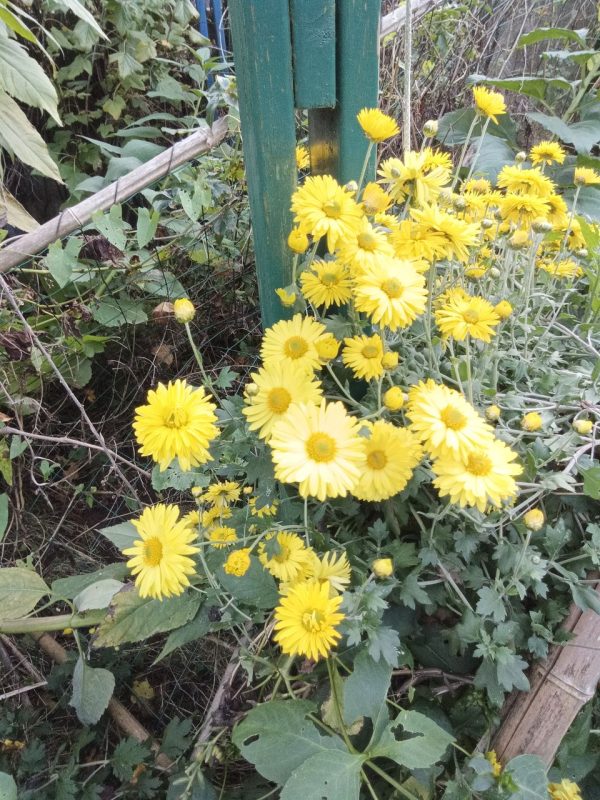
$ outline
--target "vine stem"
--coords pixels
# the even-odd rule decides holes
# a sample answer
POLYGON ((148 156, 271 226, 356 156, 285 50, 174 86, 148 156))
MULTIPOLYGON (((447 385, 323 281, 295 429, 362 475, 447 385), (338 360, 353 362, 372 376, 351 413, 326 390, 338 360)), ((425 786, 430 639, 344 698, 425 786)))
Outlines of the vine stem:
POLYGON ((383 770, 370 760, 366 760, 365 764, 388 783, 396 789, 401 795, 409 800, 419 800, 416 796, 407 790, 383 770))
POLYGON ((350 740, 346 729, 339 699, 337 692, 336 679, 338 675, 333 658, 327 658, 327 667, 332 696, 339 724, 344 742, 349 752, 353 754, 357 753, 350 740))
POLYGON ((106 609, 86 612, 84 614, 66 614, 44 617, 25 618, 12 620, 8 619, 0 621, 0 634, 21 634, 38 633, 54 631, 61 631, 67 628, 74 628, 93 627, 104 619, 106 615, 106 609))

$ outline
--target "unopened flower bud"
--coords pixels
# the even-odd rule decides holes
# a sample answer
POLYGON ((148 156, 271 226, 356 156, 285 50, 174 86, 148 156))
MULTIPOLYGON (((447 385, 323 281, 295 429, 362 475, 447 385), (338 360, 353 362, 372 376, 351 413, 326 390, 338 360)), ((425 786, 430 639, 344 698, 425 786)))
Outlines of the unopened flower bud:
POLYGON ((182 324, 191 322, 195 316, 195 308, 192 302, 186 298, 175 299, 173 304, 173 308, 175 319, 182 324))
POLYGON ((540 430, 543 426, 543 422, 542 418, 540 414, 536 412, 529 412, 522 417, 521 422, 521 427, 524 431, 533 432, 540 430))
POLYGON ((348 192, 352 193, 356 193, 358 190, 358 184, 355 180, 351 180, 344 185, 344 187, 348 192))
POLYGON ((388 370, 392 370, 398 365, 399 361, 399 357, 398 353, 392 351, 388 351, 383 355, 382 362, 384 369, 388 370))
POLYGON ((254 383, 250 383, 246 386, 245 390, 245 394, 249 397, 253 397, 257 396, 260 390, 258 386, 254 383))
POLYGON ((331 334, 327 334, 316 342, 316 347, 319 358, 322 362, 327 362, 336 358, 339 351, 339 343, 335 337, 331 334))
POLYGON ((512 313, 513 309, 511 304, 506 300, 501 300, 494 308, 496 314, 503 320, 508 318, 512 313))
POLYGON ((391 558, 381 558, 373 561, 371 566, 374 574, 377 578, 381 578, 383 579, 391 577, 393 573, 393 563, 391 558))
POLYGON ((400 410, 403 406, 405 401, 404 398, 404 393, 401 388, 396 386, 389 389, 384 393, 383 398, 384 406, 389 410, 393 412, 400 410))
POLYGON ((425 137, 431 138, 437 135, 439 127, 438 121, 434 120, 427 120, 424 124, 423 129, 423 133, 425 137))
POLYGON ((576 256, 582 259, 586 259, 589 255, 589 251, 585 248, 578 249, 575 253, 576 256))
POLYGON ((501 415, 501 410, 499 406, 494 404, 489 406, 485 410, 485 417, 488 422, 494 422, 498 421, 501 415))
POLYGON ((454 198, 453 203, 454 208, 458 211, 462 211, 466 208, 467 204, 465 199, 460 196, 458 196, 454 198))
POLYGON ((483 218, 480 223, 481 226, 483 230, 487 230, 489 229, 495 224, 494 221, 488 218, 483 218))
POLYGON ((196 487, 192 487, 191 492, 192 496, 195 498, 199 498, 204 492, 204 491, 203 487, 197 486, 196 487))
POLYGON ((533 230, 537 233, 543 233, 543 234, 551 232, 553 229, 553 224, 541 216, 533 220, 532 225, 533 230))
POLYGON ((527 247, 530 243, 528 231, 522 230, 516 230, 510 238, 508 242, 509 246, 514 249, 521 249, 527 247))
POLYGON ((533 531, 538 531, 542 529, 545 523, 545 516, 541 509, 535 508, 529 511, 524 515, 523 520, 527 528, 533 531))
POLYGON ((490 276, 496 278, 500 277, 501 272, 500 271, 497 267, 491 267, 489 271, 490 276))
POLYGON ((526 161, 527 159, 527 153, 523 151, 519 151, 516 155, 514 160, 518 163, 522 163, 526 161))
POLYGON ((573 429, 579 434, 584 436, 590 434, 593 428, 593 423, 591 420, 583 419, 575 419, 572 424, 573 429))
POLYGON ((298 254, 302 254, 308 249, 309 241, 306 233, 299 228, 293 228, 288 236, 287 243, 289 248, 294 252, 298 254))

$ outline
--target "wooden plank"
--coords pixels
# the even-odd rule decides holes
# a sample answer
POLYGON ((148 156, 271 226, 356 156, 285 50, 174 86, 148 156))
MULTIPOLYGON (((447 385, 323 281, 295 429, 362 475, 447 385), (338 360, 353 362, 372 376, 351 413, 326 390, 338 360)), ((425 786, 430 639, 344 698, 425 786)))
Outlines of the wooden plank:
POLYGON ((291 283, 292 254, 286 242, 292 223, 290 200, 296 184, 294 95, 293 91, 291 37, 288 0, 231 0, 228 4, 236 69, 243 143, 263 325, 269 326, 285 315, 274 290, 291 283))
MULTIPOLYGON (((333 112, 321 109, 309 110, 309 145, 313 172, 326 172, 333 175, 342 183, 358 179, 366 154, 368 143, 356 120, 357 113, 364 107, 378 107, 379 33, 381 0, 336 0, 336 73, 337 103, 333 112)), ((374 180, 376 157, 374 152, 366 174, 366 180, 374 180)))
POLYGON ((296 107, 304 109, 323 108, 333 108, 336 103, 335 42, 335 0, 290 0, 290 12, 292 31, 292 37, 295 101, 296 107))

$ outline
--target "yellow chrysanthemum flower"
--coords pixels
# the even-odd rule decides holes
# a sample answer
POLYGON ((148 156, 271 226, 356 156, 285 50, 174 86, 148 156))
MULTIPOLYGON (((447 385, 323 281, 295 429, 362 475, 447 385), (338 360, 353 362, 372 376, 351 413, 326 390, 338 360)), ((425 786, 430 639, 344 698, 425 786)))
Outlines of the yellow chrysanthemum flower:
POLYGON ((279 288, 275 290, 275 291, 283 306, 287 308, 291 308, 295 305, 297 298, 296 292, 288 292, 283 288, 279 288))
POLYGON ((300 277, 302 293, 306 300, 318 307, 322 306, 327 307, 346 304, 351 297, 351 281, 348 269, 340 260, 323 261, 318 259, 313 261, 310 270, 305 270, 300 277))
POLYGON ((394 569, 393 560, 390 558, 380 558, 374 560, 371 565, 371 568, 375 576, 380 579, 387 579, 393 575, 394 569))
POLYGON ((337 357, 339 350, 340 344, 332 334, 326 334, 317 342, 316 346, 320 361, 321 364, 325 364, 337 357))
POLYGON ((225 526, 214 526, 208 532, 208 540, 210 541, 211 545, 218 549, 223 549, 236 542, 238 538, 236 531, 233 527, 225 526))
POLYGON ((189 512, 182 517, 182 521, 190 528, 194 530, 197 535, 200 523, 200 513, 197 509, 193 511, 189 512))
POLYGON ((136 408, 133 426, 137 442, 141 445, 140 452, 142 456, 150 456, 159 466, 160 471, 165 471, 172 461, 177 457, 181 470, 186 471, 209 460, 210 456, 208 450, 210 443, 218 434, 215 411, 216 407, 208 398, 203 388, 193 388, 184 381, 179 379, 166 385, 159 383, 156 389, 148 391, 147 404, 136 408))
POLYGON ((192 302, 187 298, 179 298, 174 301, 173 306, 174 315, 176 320, 177 321, 183 324, 191 322, 195 316, 196 310, 192 302))
POLYGON ((568 779, 564 779, 558 783, 552 783, 548 784, 548 790, 550 794, 551 800, 582 800, 579 786, 574 782, 568 779))
POLYGON ((313 371, 320 367, 316 345, 325 332, 325 326, 308 316, 297 314, 290 320, 281 320, 265 331, 261 348, 261 356, 264 362, 281 362, 285 365, 300 365, 307 371, 313 371))
POLYGON ((302 145, 297 145, 295 149, 296 166, 298 170, 303 170, 308 168, 310 164, 309 152, 306 146, 302 145))
POLYGON ((492 769, 492 773, 494 777, 498 778, 502 771, 502 764, 498 761, 496 752, 492 750, 486 753, 485 758, 490 764, 492 769))
POLYGON ((522 430, 529 432, 535 432, 539 430, 543 427, 543 420, 541 416, 538 412, 527 412, 522 418, 520 424, 522 430))
POLYGON ((504 320, 510 317, 513 312, 513 308, 509 301, 503 300, 494 305, 494 310, 501 320, 504 320))
POLYGON ((270 534, 259 544, 258 554, 261 564, 278 580, 286 583, 295 581, 305 570, 312 557, 312 552, 306 547, 304 542, 298 535, 282 531, 270 534))
POLYGON ((476 244, 479 236, 479 226, 460 219, 433 206, 427 206, 422 209, 411 209, 411 215, 420 228, 417 234, 423 238, 428 238, 430 246, 434 249, 436 256, 449 259, 454 258, 464 263, 469 260, 468 248, 476 244))
POLYGON ((542 218, 546 218, 550 210, 550 206, 546 203, 544 199, 536 195, 520 194, 508 194, 501 199, 499 207, 501 216, 503 220, 518 225, 530 225, 535 219, 542 218))
POLYGON ((180 511, 176 505, 159 504, 152 507, 146 507, 139 518, 131 520, 141 538, 134 541, 133 546, 123 550, 124 555, 132 557, 127 561, 127 566, 135 577, 135 582, 140 598, 149 597, 160 599, 181 594, 189 582, 188 576, 195 573, 195 564, 191 556, 199 550, 191 544, 197 537, 197 531, 191 528, 183 519, 179 519, 180 511))
POLYGON ((275 640, 286 655, 302 655, 315 661, 328 657, 331 650, 342 637, 336 627, 344 620, 344 614, 338 611, 343 600, 341 595, 331 596, 328 583, 305 582, 291 588, 286 596, 282 597, 275 611, 275 640))
POLYGON ((424 165, 425 170, 432 170, 438 168, 445 170, 448 174, 448 179, 453 168, 452 158, 451 154, 440 150, 436 150, 430 147, 426 147, 422 152, 425 158, 424 165))
POLYGON ((390 411, 394 412, 398 411, 403 407, 405 402, 404 393, 400 387, 394 386, 385 392, 382 399, 385 407, 390 411))
POLYGON ((469 278, 473 280, 480 280, 488 271, 486 266, 476 265, 468 267, 464 270, 465 277, 469 278))
POLYGON ((255 373, 251 374, 251 379, 258 388, 258 392, 247 399, 243 412, 247 419, 251 430, 258 431, 258 436, 266 441, 269 440, 273 426, 287 411, 291 403, 305 403, 320 404, 322 393, 321 385, 311 373, 307 374, 306 369, 302 364, 287 364, 281 361, 268 362, 255 373))
POLYGON ((311 576, 310 580, 321 583, 328 583, 333 594, 343 593, 350 582, 351 576, 351 568, 345 553, 337 553, 330 551, 320 558, 315 555, 311 565, 311 576))
POLYGON ((238 577, 243 577, 250 567, 251 563, 250 552, 250 548, 243 548, 234 551, 228 555, 223 567, 225 573, 231 575, 238 577))
POLYGON ((316 497, 322 501, 329 497, 346 496, 358 481, 364 460, 358 422, 349 416, 342 402, 327 403, 323 401, 320 407, 304 404, 293 404, 284 418, 277 422, 273 429, 270 443, 276 478, 286 483, 299 483, 299 494, 303 497, 316 497))
POLYGON ((600 174, 591 168, 581 167, 576 167, 574 173, 574 184, 580 186, 587 186, 600 184, 600 174))
POLYGON ((492 190, 492 186, 489 180, 481 178, 471 178, 462 185, 460 192, 486 195, 492 190))
POLYGON ((572 424, 573 429, 581 436, 586 436, 590 434, 594 428, 594 424, 592 420, 586 419, 575 419, 572 424))
POLYGON ((411 220, 402 220, 391 233, 390 238, 396 257, 405 260, 417 260, 414 267, 420 272, 425 272, 429 267, 429 263, 445 253, 445 247, 438 233, 416 223, 411 220))
POLYGON ((295 220, 298 225, 316 239, 326 236, 329 253, 334 251, 340 238, 350 235, 358 225, 363 215, 363 211, 348 191, 339 185, 335 179, 328 175, 319 175, 307 178, 303 185, 296 190, 292 196, 291 208, 295 215, 295 220))
POLYGON ((502 413, 500 408, 497 404, 492 404, 485 409, 485 418, 488 422, 493 423, 497 422, 500 418, 502 413))
POLYGON ((389 257, 380 257, 374 263, 359 274, 354 281, 354 303, 357 310, 366 313, 374 324, 387 327, 393 331, 409 326, 425 309, 427 301, 427 293, 424 276, 416 271, 412 262, 389 257))
POLYGON ((483 513, 489 505, 499 508, 503 502, 515 500, 518 490, 515 477, 522 473, 521 465, 514 463, 518 455, 500 440, 490 439, 483 448, 470 450, 463 459, 450 456, 443 456, 434 460, 432 468, 436 476, 434 483, 441 497, 449 497, 451 503, 457 504, 461 507, 473 506, 483 513))
POLYGON ((498 124, 498 116, 506 113, 506 105, 503 95, 498 92, 490 90, 483 86, 477 86, 472 89, 477 112, 481 115, 489 118, 496 124, 498 124))
POLYGON ((202 527, 206 530, 211 529, 217 521, 222 524, 223 520, 231 518, 232 512, 230 508, 226 506, 218 505, 210 508, 204 511, 201 516, 201 521, 202 527))
POLYGON ((509 165, 505 165, 498 175, 497 182, 497 186, 509 193, 531 195, 544 198, 554 193, 555 186, 553 182, 538 169, 524 169, 519 166, 509 165))
POLYGON ((428 167, 427 156, 423 153, 411 151, 406 153, 403 160, 393 157, 383 161, 378 172, 383 182, 387 185, 389 194, 397 201, 401 202, 408 198, 418 206, 434 202, 438 197, 442 189, 450 181, 450 174, 447 169, 438 166, 433 168, 428 167))
POLYGON ((412 476, 414 469, 422 458, 423 451, 416 436, 406 428, 400 428, 388 422, 380 420, 370 426, 370 436, 362 437, 366 463, 359 481, 352 492, 359 500, 380 501, 391 498, 403 490, 412 476))
POLYGON ((501 321, 493 306, 485 298, 475 297, 460 298, 456 297, 437 309, 435 313, 435 321, 442 334, 461 341, 468 336, 488 343, 496 333, 495 328, 501 321))
POLYGON ((368 182, 363 191, 361 199, 365 213, 372 216, 373 215, 385 212, 393 203, 393 199, 384 189, 374 182, 368 182))
POLYGON ((383 366, 385 370, 393 371, 398 365, 399 363, 399 354, 394 351, 388 351, 383 355, 382 362, 383 366))
POLYGON ((342 352, 342 362, 352 370, 356 378, 367 380, 381 377, 384 373, 383 358, 383 342, 380 336, 376 334, 370 337, 364 335, 344 339, 345 346, 342 352))
POLYGON ((442 384, 438 384, 430 379, 410 388, 407 409, 407 415, 411 422, 411 429, 427 450, 434 457, 446 456, 455 458, 463 457, 474 448, 484 448, 493 437, 492 430, 460 393, 442 384))
POLYGON ((357 114, 357 119, 360 126, 368 139, 375 143, 381 142, 398 134, 399 130, 397 123, 393 118, 376 108, 364 108, 357 114))
POLYGON ((241 492, 240 485, 234 481, 225 481, 221 482, 217 481, 207 488, 202 496, 202 501, 220 509, 239 500, 241 492))
POLYGON ((341 262, 348 265, 353 271, 357 273, 371 265, 380 255, 393 256, 393 249, 387 234, 381 230, 376 229, 367 219, 363 219, 360 224, 352 234, 340 241, 338 253, 338 257, 341 262))
POLYGON ((565 259, 558 261, 547 261, 542 259, 537 262, 538 268, 555 277, 571 279, 583 277, 584 273, 582 267, 572 259, 565 259))
POLYGON ((544 201, 549 208, 549 210, 546 215, 546 219, 556 228, 564 228, 568 225, 569 215, 568 208, 565 201, 561 195, 552 194, 544 197, 544 201))
POLYGON ((531 148, 530 155, 530 159, 533 165, 550 165, 554 163, 561 164, 565 161, 566 153, 559 143, 550 141, 544 140, 531 148))

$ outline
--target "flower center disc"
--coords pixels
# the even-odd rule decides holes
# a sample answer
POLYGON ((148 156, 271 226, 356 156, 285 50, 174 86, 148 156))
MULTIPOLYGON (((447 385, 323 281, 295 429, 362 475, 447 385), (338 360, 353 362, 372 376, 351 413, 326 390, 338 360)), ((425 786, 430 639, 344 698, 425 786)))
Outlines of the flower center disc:
POLYGON ((167 428, 176 429, 182 428, 188 424, 188 416, 187 411, 178 407, 174 407, 165 417, 164 424, 167 428))
POLYGON ((309 632, 318 632, 322 630, 324 620, 322 613, 316 610, 304 612, 302 616, 302 626, 309 632))
POLYGON ((368 232, 361 232, 357 238, 357 243, 359 248, 372 252, 376 249, 377 241, 374 235, 368 232))
POLYGON ((440 418, 446 427, 452 430, 461 430, 465 425, 467 420, 466 416, 457 409, 451 405, 447 405, 440 414, 440 418))
POLYGON ((367 463, 370 468, 375 470, 379 470, 384 469, 386 465, 388 460, 386 455, 384 451, 380 450, 374 450, 367 455, 367 463))
POLYGON ((268 397, 268 404, 269 408, 273 413, 282 414, 288 409, 291 401, 291 396, 287 389, 282 387, 278 387, 270 390, 268 397))
POLYGON ((305 355, 308 350, 308 346, 304 338, 300 336, 292 336, 285 342, 284 349, 285 355, 292 359, 298 359, 305 355))
POLYGON ((324 203, 322 207, 323 211, 328 218, 338 219, 341 215, 341 207, 339 203, 335 200, 331 200, 324 203))
POLYGON ((361 353, 364 358, 371 359, 378 357, 380 353, 379 349, 376 345, 370 344, 366 344, 362 349, 361 353))
POLYGON ((477 453, 471 453, 468 458, 467 467, 468 472, 476 476, 484 476, 488 475, 492 467, 492 462, 482 451, 477 453))
POLYGON ((336 452, 336 443, 332 437, 324 433, 313 433, 306 442, 306 450, 309 456, 313 461, 320 462, 329 462, 334 459, 336 452))
POLYGON ((397 299, 401 297, 404 288, 398 279, 392 278, 384 282, 381 287, 383 291, 389 298, 393 299, 397 299))
POLYGON ((154 567, 159 565, 161 561, 163 553, 163 547, 161 542, 156 536, 147 540, 144 545, 144 554, 147 564, 154 567))
POLYGON ((285 545, 279 544, 280 549, 278 553, 272 557, 275 562, 282 564, 289 560, 290 554, 290 549, 285 545))
POLYGON ((328 287, 338 284, 338 275, 333 272, 324 272, 321 277, 321 283, 328 287))
POLYGON ((479 315, 476 310, 471 309, 467 309, 467 310, 463 312, 463 318, 466 323, 471 324, 475 324, 479 322, 479 315))

